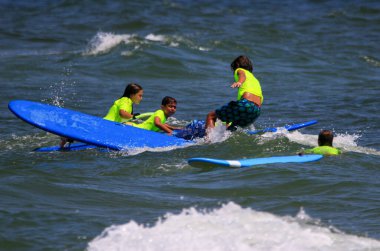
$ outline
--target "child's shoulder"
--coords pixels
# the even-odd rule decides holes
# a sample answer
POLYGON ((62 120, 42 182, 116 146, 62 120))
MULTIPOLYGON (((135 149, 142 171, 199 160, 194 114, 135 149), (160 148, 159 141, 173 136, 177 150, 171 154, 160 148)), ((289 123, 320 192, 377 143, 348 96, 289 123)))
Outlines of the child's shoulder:
POLYGON ((130 98, 126 97, 122 97, 120 98, 115 101, 115 103, 120 103, 118 104, 123 103, 132 103, 132 100, 130 98))
POLYGON ((164 111, 161 109, 159 109, 154 112, 154 116, 159 116, 164 115, 164 111))
POLYGON ((306 150, 305 153, 328 155, 337 155, 341 154, 341 151, 337 148, 330 146, 318 146, 311 149, 306 150))

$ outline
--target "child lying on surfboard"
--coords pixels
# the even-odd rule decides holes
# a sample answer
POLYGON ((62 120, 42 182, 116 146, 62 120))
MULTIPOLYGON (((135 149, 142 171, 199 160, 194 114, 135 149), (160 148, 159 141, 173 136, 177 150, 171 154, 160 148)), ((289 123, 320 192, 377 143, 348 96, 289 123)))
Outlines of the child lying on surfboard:
POLYGON ((133 114, 133 104, 140 104, 143 97, 143 88, 139 84, 135 83, 129 83, 125 89, 124 93, 121 98, 117 99, 111 107, 108 112, 104 119, 117 122, 125 122, 136 117, 138 114, 133 114))
MULTIPOLYGON (((104 119, 108 120, 122 123, 135 118, 140 114, 138 113, 133 113, 133 104, 140 104, 143 96, 143 88, 139 84, 135 83, 129 83, 126 87, 122 96, 113 103, 104 119)), ((72 144, 73 140, 65 137, 61 137, 60 148, 64 148, 67 143, 72 144)))
POLYGON ((148 130, 159 132, 159 131, 163 131, 169 135, 172 135, 174 129, 180 129, 175 127, 174 127, 166 123, 167 118, 175 114, 177 105, 177 103, 176 99, 172 97, 168 96, 164 97, 161 103, 161 109, 158 110, 145 121, 141 124, 127 123, 136 127, 148 130))
POLYGON ((334 147, 333 146, 333 140, 334 136, 332 131, 330 130, 323 130, 319 133, 318 140, 318 147, 315 147, 311 149, 308 149, 300 153, 300 155, 305 154, 312 154, 331 155, 338 155, 342 152, 340 150, 334 147))

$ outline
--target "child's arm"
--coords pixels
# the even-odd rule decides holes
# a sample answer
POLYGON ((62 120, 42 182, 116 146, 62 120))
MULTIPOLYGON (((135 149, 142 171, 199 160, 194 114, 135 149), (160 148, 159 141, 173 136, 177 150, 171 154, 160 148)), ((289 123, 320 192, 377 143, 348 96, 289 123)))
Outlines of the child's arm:
POLYGON ((132 114, 124 110, 120 109, 119 112, 120 117, 127 119, 131 119, 133 116, 132 114))
POLYGON ((246 78, 244 71, 240 70, 237 71, 238 77, 238 81, 233 83, 231 86, 231 88, 234 88, 239 87, 245 82, 246 78))
POLYGON ((170 135, 172 134, 172 129, 173 131, 172 127, 166 124, 161 123, 161 121, 159 117, 157 115, 154 119, 154 122, 155 126, 156 126, 162 130, 170 135))

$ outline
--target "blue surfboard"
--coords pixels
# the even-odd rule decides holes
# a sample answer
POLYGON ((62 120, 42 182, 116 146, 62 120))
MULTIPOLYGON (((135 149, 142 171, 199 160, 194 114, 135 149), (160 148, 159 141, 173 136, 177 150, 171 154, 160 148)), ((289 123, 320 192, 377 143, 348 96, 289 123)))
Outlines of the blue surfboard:
POLYGON ((299 163, 315 161, 320 160, 324 155, 294 155, 292 156, 278 156, 274 157, 256 158, 249 159, 229 160, 218 159, 206 158, 192 158, 188 159, 188 164, 195 167, 199 167, 203 168, 219 166, 230 167, 240 167, 238 168, 249 167, 259 165, 277 163, 299 163))
MULTIPOLYGON (((185 139, 186 140, 192 140, 196 138, 201 138, 205 136, 205 121, 201 120, 194 120, 182 129, 174 130, 173 132, 173 136, 185 139)), ((35 149, 34 151, 42 152, 57 151, 72 151, 89 149, 93 149, 95 146, 88 144, 78 144, 80 145, 71 144, 69 147, 61 148, 58 146, 43 147, 35 149)), ((290 125, 286 125, 283 127, 289 131, 300 129, 317 123, 317 120, 312 120, 307 122, 290 125)), ((249 134, 255 134, 267 132, 273 132, 277 131, 277 128, 266 128, 266 129, 247 132, 249 134)), ((145 113, 137 117, 138 119, 145 118, 149 115, 153 113, 145 113)))
MULTIPOLYGON (((39 152, 43 152, 62 151, 76 151, 99 148, 97 146, 85 143, 77 142, 76 143, 72 143, 67 145, 63 148, 58 145, 53 146, 41 147, 34 149, 33 151, 39 152)), ((152 112, 146 112, 148 113, 143 113, 139 115, 135 116, 135 118, 134 119, 130 119, 130 121, 141 120, 145 120, 154 113, 152 112)), ((105 150, 107 149, 101 148, 97 149, 100 150, 105 150)))
POLYGON ((8 104, 9 109, 18 117, 24 121, 34 126, 51 133, 85 143, 114 150, 125 150, 133 148, 156 148, 176 146, 183 146, 192 143, 183 139, 164 134, 142 129, 120 123, 110 121, 94 116, 71 110, 37 102, 22 100, 15 100, 8 104))
POLYGON ((97 146, 79 142, 74 143, 68 145, 63 148, 62 149, 59 145, 55 146, 41 147, 34 149, 34 151, 39 152, 43 152, 62 151, 76 151, 90 149, 94 149, 98 148, 97 146))
MULTIPOLYGON (((288 131, 293 131, 299 129, 316 124, 319 121, 315 120, 311 120, 303 123, 299 123, 290 125, 284 125, 286 126, 282 127, 288 131)), ((269 128, 262 129, 260 130, 248 131, 247 133, 251 135, 254 134, 258 134, 268 132, 275 132, 279 129, 273 127, 269 127, 269 128)))

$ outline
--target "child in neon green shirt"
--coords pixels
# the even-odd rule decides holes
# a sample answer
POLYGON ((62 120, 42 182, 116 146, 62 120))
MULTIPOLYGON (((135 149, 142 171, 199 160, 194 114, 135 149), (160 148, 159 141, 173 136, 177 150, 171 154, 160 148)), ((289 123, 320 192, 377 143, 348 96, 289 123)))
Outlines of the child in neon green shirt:
MULTIPOLYGON (((122 97, 115 101, 113 105, 112 105, 104 119, 117 122, 125 122, 140 114, 133 114, 133 104, 138 104, 141 102, 143 95, 143 88, 139 84, 133 83, 129 83, 125 89, 122 97)), ((61 137, 60 148, 64 148, 67 143, 72 144, 73 140, 65 137, 61 137)))
POLYGON ((141 102, 143 95, 143 88, 139 85, 135 83, 131 83, 126 86, 123 96, 115 101, 113 105, 112 105, 104 119, 117 122, 125 122, 133 118, 138 114, 133 114, 133 104, 138 104, 141 102))
POLYGON ((238 88, 237 101, 232 101, 216 110, 209 112, 206 118, 206 130, 208 131, 215 126, 216 119, 219 119, 227 124, 230 131, 236 130, 236 126, 245 127, 251 125, 260 116, 261 110, 261 106, 263 102, 263 96, 260 83, 253 74, 253 66, 251 61, 246 55, 241 55, 234 60, 231 64, 231 68, 234 74, 234 82, 231 86, 231 88, 238 88))
POLYGON ((333 146, 333 138, 334 136, 331 130, 323 130, 319 133, 318 142, 318 147, 315 147, 311 149, 306 150, 302 153, 311 154, 331 155, 337 155, 341 154, 341 151, 333 146))
POLYGON ((166 123, 167 118, 175 114, 176 110, 177 103, 176 99, 175 99, 171 97, 168 96, 164 97, 161 103, 161 109, 158 110, 154 112, 154 114, 150 116, 147 120, 140 124, 131 124, 134 126, 140 128, 157 132, 162 130, 163 131, 167 133, 168 135, 172 135, 173 129, 179 129, 172 126, 171 126, 166 123))

